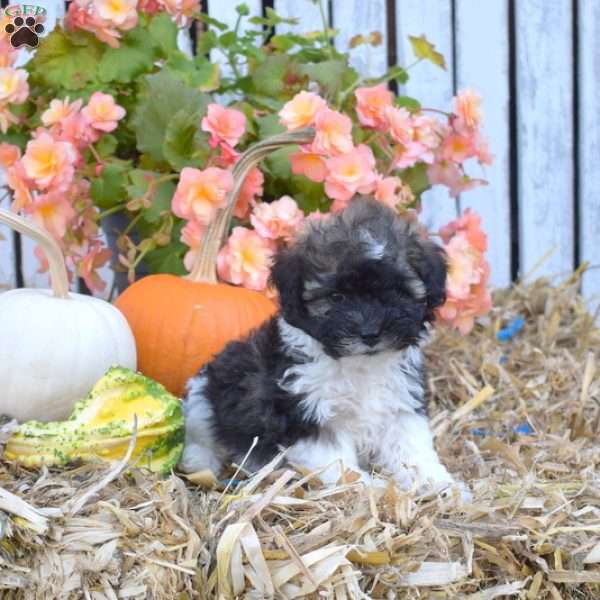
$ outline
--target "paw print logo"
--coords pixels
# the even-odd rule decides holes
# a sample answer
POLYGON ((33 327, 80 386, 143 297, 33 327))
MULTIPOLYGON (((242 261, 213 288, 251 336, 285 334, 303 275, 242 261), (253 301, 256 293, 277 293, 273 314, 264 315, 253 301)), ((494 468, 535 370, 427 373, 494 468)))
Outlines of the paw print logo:
POLYGON ((25 45, 34 48, 38 46, 39 37, 45 30, 44 26, 36 20, 33 16, 29 16, 25 19, 20 16, 16 16, 13 21, 5 26, 6 33, 10 34, 10 43, 15 49, 25 45))

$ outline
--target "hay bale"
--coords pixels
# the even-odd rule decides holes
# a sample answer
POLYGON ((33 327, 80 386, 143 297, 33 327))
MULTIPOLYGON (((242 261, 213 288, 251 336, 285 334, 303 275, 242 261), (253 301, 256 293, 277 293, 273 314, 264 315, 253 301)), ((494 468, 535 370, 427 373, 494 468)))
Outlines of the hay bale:
POLYGON ((473 487, 474 503, 464 506, 458 497, 419 497, 414 490, 400 491, 390 484, 383 489, 366 489, 350 477, 334 489, 324 489, 314 474, 301 474, 285 468, 279 458, 249 479, 218 487, 207 473, 184 479, 175 474, 163 480, 143 471, 92 465, 32 472, 0 460, 0 586, 4 598, 89 598, 93 600, 123 598, 378 598, 572 598, 600 598, 600 333, 577 293, 577 276, 554 289, 545 280, 496 294, 497 309, 467 339, 449 331, 438 331, 428 353, 433 421, 439 452, 450 469, 473 487), (499 342, 496 333, 517 315, 525 319, 524 329, 508 342, 499 342))

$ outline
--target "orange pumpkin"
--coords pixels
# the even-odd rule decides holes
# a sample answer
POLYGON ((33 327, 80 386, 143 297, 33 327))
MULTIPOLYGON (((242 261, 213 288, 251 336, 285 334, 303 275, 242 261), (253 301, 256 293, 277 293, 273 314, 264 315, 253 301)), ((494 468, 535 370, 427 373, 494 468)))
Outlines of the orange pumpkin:
POLYGON ((138 368, 143 374, 160 382, 172 393, 179 396, 183 394, 186 382, 192 376, 230 341, 239 339, 257 327, 276 312, 276 305, 264 295, 258 292, 218 282, 216 275, 216 257, 228 234, 234 209, 242 184, 249 171, 271 152, 287 145, 310 143, 313 135, 311 129, 274 136, 252 146, 240 158, 233 170, 234 186, 225 208, 220 210, 208 229, 201 248, 189 276, 185 278, 166 274, 153 275, 140 279, 124 291, 115 302, 128 321, 136 340, 138 368))

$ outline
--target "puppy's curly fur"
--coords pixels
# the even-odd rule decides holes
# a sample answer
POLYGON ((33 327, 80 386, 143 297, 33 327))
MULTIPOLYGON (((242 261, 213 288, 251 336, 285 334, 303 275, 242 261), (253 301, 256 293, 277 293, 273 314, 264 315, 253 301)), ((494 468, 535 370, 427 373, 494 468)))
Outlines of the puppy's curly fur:
POLYGON ((372 466, 379 465, 406 487, 417 477, 421 482, 452 483, 452 478, 435 454, 424 402, 422 344, 436 307, 445 301, 446 262, 442 249, 420 237, 411 225, 382 204, 367 198, 355 198, 344 212, 309 224, 292 245, 277 254, 271 277, 279 293, 281 312, 244 340, 231 343, 190 381, 184 405, 186 420, 186 442, 181 467, 185 472, 209 468, 217 473, 226 461, 240 462, 257 436, 259 441, 250 458, 249 468, 257 469, 285 447, 288 461, 312 469, 326 467, 321 476, 328 484, 337 481, 343 467, 359 472, 366 481, 372 466))

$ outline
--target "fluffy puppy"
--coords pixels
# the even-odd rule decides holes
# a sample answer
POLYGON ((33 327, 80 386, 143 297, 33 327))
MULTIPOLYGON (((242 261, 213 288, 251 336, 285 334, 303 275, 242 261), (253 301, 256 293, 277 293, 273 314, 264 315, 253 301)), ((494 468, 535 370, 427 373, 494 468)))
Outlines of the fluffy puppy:
POLYGON ((436 307, 445 301, 446 261, 439 246, 421 239, 408 223, 382 204, 366 198, 355 198, 343 213, 310 223, 291 246, 277 254, 271 276, 280 296, 280 313, 242 341, 233 342, 189 381, 184 405, 186 436, 181 468, 186 472, 209 468, 218 473, 228 461, 240 462, 257 436, 259 440, 246 465, 254 471, 286 448, 288 462, 311 469, 328 468, 320 475, 326 484, 336 483, 345 467, 358 472, 366 482, 374 465, 388 472, 405 488, 416 478, 420 483, 446 487, 454 481, 434 451, 424 398, 424 374, 421 347, 436 307))

